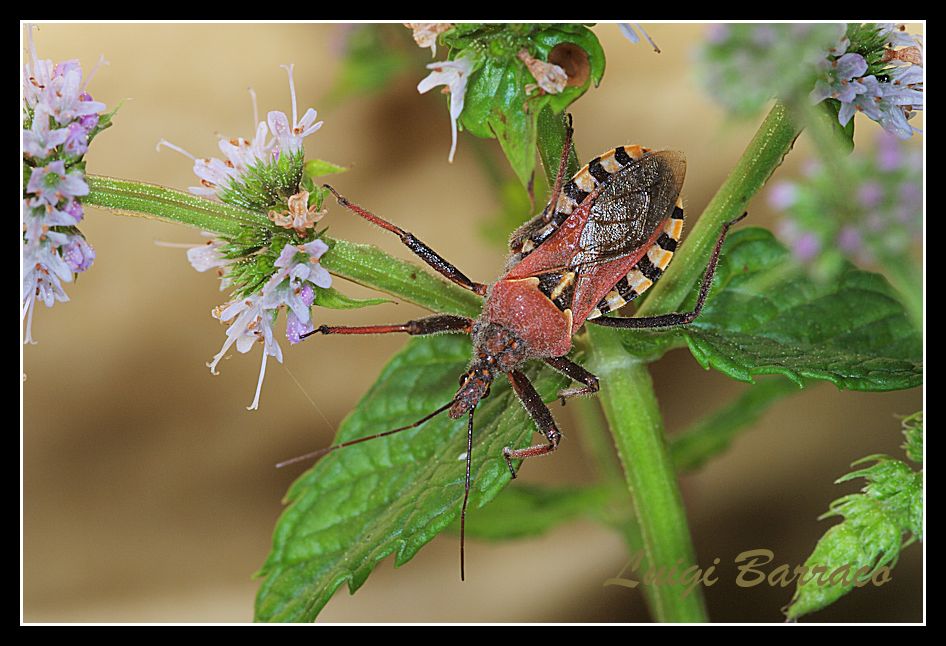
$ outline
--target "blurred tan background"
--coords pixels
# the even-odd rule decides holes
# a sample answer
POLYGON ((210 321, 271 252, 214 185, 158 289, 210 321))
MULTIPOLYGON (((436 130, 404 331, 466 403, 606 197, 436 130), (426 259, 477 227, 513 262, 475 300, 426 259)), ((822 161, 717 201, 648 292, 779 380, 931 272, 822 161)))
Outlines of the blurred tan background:
MULTIPOLYGON (((214 378, 205 365, 225 340, 225 328, 209 315, 225 298, 214 276, 193 271, 182 250, 157 246, 154 241, 201 242, 198 231, 88 209, 82 229, 98 253, 94 267, 67 289, 72 302, 37 308, 33 330, 38 344, 23 349, 23 619, 29 622, 239 622, 251 620, 257 583, 250 578, 266 558, 282 495, 303 469, 274 470, 275 462, 328 444, 338 424, 405 339, 390 337, 318 338, 291 349, 282 336, 285 365, 270 360, 259 411, 248 412, 259 369, 260 351, 231 355, 214 378)), ((477 281, 493 279, 504 257, 476 231, 500 206, 475 158, 472 138, 460 132, 455 164, 446 163, 451 138, 447 111, 440 95, 419 96, 415 88, 430 54, 418 49, 417 68, 380 93, 322 107, 338 68, 340 25, 42 24, 34 35, 40 58, 79 58, 87 72, 102 53, 109 63, 98 71, 89 90, 111 108, 124 100, 113 127, 98 137, 87 157, 89 172, 185 188, 195 183, 189 159, 154 146, 163 137, 200 156, 218 155, 215 133, 246 137, 253 131, 249 86, 257 92, 261 112, 290 107, 284 64, 293 62, 300 110, 315 106, 326 125, 306 141, 308 154, 352 167, 333 182, 343 193, 414 232, 477 281)), ((922 390, 871 394, 843 392, 824 384, 778 403, 722 457, 682 482, 701 564, 721 557, 720 583, 705 592, 714 621, 780 621, 793 588, 735 588, 730 562, 743 549, 770 548, 780 563, 800 564, 832 521, 815 521, 832 500, 860 485, 832 485, 854 459, 877 452, 902 456, 897 418, 922 407, 922 390)), ((457 580, 457 537, 442 535, 399 571, 384 561, 354 598, 341 589, 319 618, 323 621, 647 621, 640 593, 601 584, 621 570, 627 558, 621 539, 596 525, 579 521, 539 539, 502 544, 468 543, 467 583, 457 580)), ((699 214, 761 121, 731 123, 695 82, 691 56, 705 25, 645 25, 664 53, 625 41, 614 24, 595 27, 608 56, 604 82, 575 104, 576 144, 583 160, 623 142, 686 151, 689 163, 685 192, 690 218, 699 214)), ((714 372, 704 372, 685 351, 676 351, 653 368, 669 432, 677 431, 745 388, 714 372)), ((922 545, 906 549, 888 586, 860 589, 811 621, 918 621, 922 619, 922 545)), ((522 470, 525 481, 563 484, 588 482, 594 478, 567 413, 555 410, 567 437, 561 451, 522 470)), ((410 256, 396 241, 333 205, 325 221, 335 237, 374 243, 403 258, 410 256)), ((321 322, 400 322, 424 312, 400 303, 351 312, 315 311, 321 322)), ((793 177, 810 151, 804 134, 777 177, 793 177)), ((751 225, 770 225, 774 217, 760 196, 750 205, 751 225)), ((858 138, 869 140, 875 124, 858 118, 858 138)), ((338 280, 335 285, 358 297, 370 292, 338 280)))

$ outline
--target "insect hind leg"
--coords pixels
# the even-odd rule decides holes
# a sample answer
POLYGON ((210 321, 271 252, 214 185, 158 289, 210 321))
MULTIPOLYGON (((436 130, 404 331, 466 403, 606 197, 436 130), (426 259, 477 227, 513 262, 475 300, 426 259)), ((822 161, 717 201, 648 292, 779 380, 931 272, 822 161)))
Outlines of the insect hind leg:
POLYGON ((731 227, 747 216, 747 212, 724 224, 716 243, 703 277, 700 290, 696 304, 693 310, 689 312, 668 314, 644 317, 613 318, 609 317, 602 317, 588 320, 589 323, 611 327, 640 329, 645 328, 655 328, 679 326, 691 323, 699 316, 705 303, 717 266, 722 245, 731 227))

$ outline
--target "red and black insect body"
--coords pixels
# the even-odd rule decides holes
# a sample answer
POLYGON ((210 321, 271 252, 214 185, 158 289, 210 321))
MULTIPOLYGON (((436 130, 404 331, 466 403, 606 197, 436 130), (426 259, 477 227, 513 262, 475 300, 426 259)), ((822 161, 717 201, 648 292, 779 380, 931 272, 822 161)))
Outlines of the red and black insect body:
POLYGON ((685 157, 679 152, 652 150, 635 145, 615 148, 591 161, 562 185, 573 131, 569 125, 552 198, 544 210, 513 233, 504 274, 491 285, 475 283, 413 235, 345 199, 330 187, 339 204, 394 234, 421 259, 451 281, 486 298, 481 315, 476 320, 452 315, 437 315, 401 324, 360 327, 321 326, 311 334, 368 334, 401 332, 416 336, 448 332, 472 334, 474 356, 453 400, 412 425, 323 449, 317 454, 415 427, 446 410, 452 419, 469 416, 465 492, 461 513, 461 579, 463 575, 463 530, 469 493, 474 409, 496 379, 504 374, 547 442, 521 449, 504 448, 504 456, 512 476, 517 476, 513 461, 546 454, 557 449, 561 436, 549 409, 521 369, 527 361, 539 359, 581 385, 561 390, 560 398, 597 392, 599 378, 567 358, 574 334, 586 323, 632 328, 668 327, 690 323, 700 313, 711 283, 723 240, 732 221, 723 227, 706 270, 694 311, 639 318, 602 317, 634 299, 661 278, 679 243, 684 221, 681 193, 686 167, 685 157))

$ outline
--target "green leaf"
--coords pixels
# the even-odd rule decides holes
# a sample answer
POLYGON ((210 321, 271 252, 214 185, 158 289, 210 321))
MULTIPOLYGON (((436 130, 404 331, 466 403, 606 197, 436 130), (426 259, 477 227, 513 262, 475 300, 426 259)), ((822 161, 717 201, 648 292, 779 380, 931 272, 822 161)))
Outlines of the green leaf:
POLYGON ((524 484, 507 488, 489 505, 468 517, 466 528, 466 538, 501 540, 537 536, 560 524, 588 515, 593 515, 612 498, 612 492, 601 486, 546 487, 524 484))
MULTIPOLYGON (((714 368, 737 380, 750 382, 758 374, 781 374, 801 385, 806 378, 830 381, 840 388, 868 391, 883 391, 915 387, 922 383, 922 341, 893 289, 882 276, 845 265, 838 275, 824 282, 813 281, 791 260, 789 252, 765 229, 753 228, 734 231, 726 242, 708 302, 699 318, 691 325, 662 332, 651 332, 652 340, 670 346, 678 339, 684 339, 696 360, 705 367, 714 368)), ((632 330, 625 333, 628 349, 640 353, 642 335, 632 330)), ((695 302, 696 288, 687 302, 695 302)))
POLYGON ((327 161, 318 159, 314 159, 306 162, 304 166, 304 172, 307 177, 312 178, 341 173, 349 169, 327 161))
POLYGON ((344 310, 361 308, 384 303, 393 302, 388 299, 381 298, 361 299, 355 299, 344 294, 331 287, 327 288, 315 287, 317 295, 315 300, 315 304, 321 307, 344 310))
MULTIPOLYGON (((621 488, 614 490, 602 485, 591 486, 549 487, 519 485, 505 489, 495 500, 467 522, 467 536, 493 540, 518 538, 542 534, 561 524, 587 516, 609 524, 615 524, 615 505, 619 512, 627 503, 627 492, 621 488)), ((696 470, 712 458, 724 452, 735 437, 756 422, 773 403, 786 396, 799 392, 797 384, 782 378, 765 378, 748 388, 738 397, 684 431, 669 437, 670 456, 678 473, 696 470)), ((635 522, 624 514, 619 514, 620 524, 635 522)))
POLYGON ((538 115, 547 107, 559 115, 593 84, 600 83, 605 67, 604 53, 595 35, 584 25, 562 24, 558 25, 459 25, 453 30, 444 34, 444 40, 451 48, 450 59, 466 56, 475 62, 467 85, 463 111, 458 119, 462 127, 478 137, 498 139, 507 158, 523 186, 527 186, 534 173, 538 115), (589 59, 580 66, 584 77, 579 85, 568 86, 559 94, 546 94, 533 90, 531 95, 526 93, 526 86, 534 86, 537 82, 524 63, 517 56, 523 49, 538 60, 547 61, 554 48, 569 44, 578 47, 589 59))
POLYGON ((903 448, 908 458, 913 461, 922 464, 923 460, 923 413, 920 411, 904 418, 902 423, 905 440, 903 448))
MULTIPOLYGON (((259 573, 264 579, 257 597, 256 619, 260 621, 312 621, 342 582, 353 592, 362 585, 378 562, 393 553, 396 567, 409 561, 419 549, 458 517, 463 496, 465 468, 461 456, 466 450, 466 418, 453 420, 442 414, 416 429, 354 445, 328 455, 295 482, 285 497, 289 505, 276 525, 271 554, 259 573)), ((412 339, 386 366, 376 383, 342 424, 335 441, 340 442, 381 432, 414 422, 451 400, 472 353, 467 336, 444 335, 412 339)), ((511 479, 501 451, 505 446, 522 447, 532 442, 535 426, 506 383, 503 379, 494 384, 491 395, 476 408, 469 519, 511 479)), ((545 400, 552 400, 565 379, 545 368, 534 382, 545 400)))
POLYGON ((858 586, 887 580, 902 548, 916 538, 922 538, 922 507, 923 473, 914 471, 903 462, 884 456, 872 456, 854 464, 874 461, 870 466, 840 478, 838 483, 861 477, 869 481, 860 494, 852 494, 835 501, 823 517, 842 516, 844 521, 830 528, 819 541, 805 565, 812 574, 809 581, 799 580, 792 602, 785 612, 790 620, 826 607, 858 586), (905 544, 904 536, 910 537, 905 544))

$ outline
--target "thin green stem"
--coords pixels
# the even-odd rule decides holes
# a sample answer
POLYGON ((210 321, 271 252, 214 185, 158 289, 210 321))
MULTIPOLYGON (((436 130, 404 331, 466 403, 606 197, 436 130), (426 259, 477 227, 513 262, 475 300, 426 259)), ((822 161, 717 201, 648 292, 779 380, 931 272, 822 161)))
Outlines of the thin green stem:
MULTIPOLYGON (((416 264, 397 259, 372 246, 322 237, 332 250, 323 256, 320 262, 332 274, 419 305, 432 311, 476 317, 482 308, 481 298, 471 292, 440 279, 416 264)), ((236 236, 247 227, 263 228, 272 226, 265 214, 202 198, 173 189, 144 183, 91 175, 87 177, 91 192, 83 200, 86 204, 101 207, 115 214, 142 217, 191 226, 224 236, 236 236)))
POLYGON ((655 315, 678 310, 705 269, 706 261, 724 223, 741 215, 752 197, 760 190, 790 150, 800 131, 791 118, 787 106, 777 102, 763 122, 735 167, 708 205, 685 240, 686 253, 674 260, 638 311, 637 316, 655 315))
POLYGON ((91 192, 82 199, 84 203, 106 209, 116 214, 154 219, 197 227, 203 230, 223 235, 237 235, 243 226, 264 226, 270 223, 264 214, 198 197, 191 194, 157 185, 102 176, 88 175, 87 179, 91 192))

